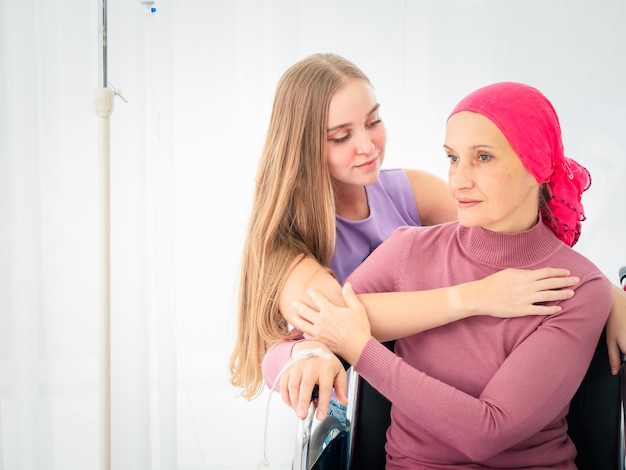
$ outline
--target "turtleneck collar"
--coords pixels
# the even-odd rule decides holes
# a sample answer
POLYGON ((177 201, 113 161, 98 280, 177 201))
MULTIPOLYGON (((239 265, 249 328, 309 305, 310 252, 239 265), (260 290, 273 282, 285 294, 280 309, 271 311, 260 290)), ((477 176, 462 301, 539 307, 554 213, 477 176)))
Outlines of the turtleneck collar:
POLYGON ((459 225, 458 234, 460 245, 469 257, 481 263, 499 268, 514 267, 521 268, 539 263, 556 250, 567 245, 557 239, 552 232, 542 221, 529 230, 517 233, 507 233, 493 232, 480 227, 466 227, 459 225))

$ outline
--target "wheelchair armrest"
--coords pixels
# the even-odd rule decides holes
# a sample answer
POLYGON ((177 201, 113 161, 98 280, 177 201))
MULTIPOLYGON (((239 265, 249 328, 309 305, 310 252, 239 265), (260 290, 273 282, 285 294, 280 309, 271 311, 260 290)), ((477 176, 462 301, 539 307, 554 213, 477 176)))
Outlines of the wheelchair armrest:
POLYGON ((346 411, 346 422, 345 426, 336 416, 327 416, 324 420, 320 421, 316 418, 318 391, 317 385, 313 391, 312 398, 305 418, 298 421, 296 432, 296 444, 292 468, 294 470, 310 470, 314 468, 316 463, 324 456, 324 452, 328 449, 334 453, 330 458, 337 461, 335 468, 347 469, 352 447, 352 431, 355 415, 359 380, 356 372, 351 367, 348 371, 348 405, 346 411), (346 441, 331 450, 331 445, 338 436, 346 441))
POLYGON ((294 460, 292 466, 293 470, 309 470, 309 454, 310 442, 313 431, 313 425, 315 421, 315 417, 317 406, 317 397, 314 397, 311 401, 308 409, 307 416, 302 420, 298 421, 296 432, 296 447, 294 455, 294 460))

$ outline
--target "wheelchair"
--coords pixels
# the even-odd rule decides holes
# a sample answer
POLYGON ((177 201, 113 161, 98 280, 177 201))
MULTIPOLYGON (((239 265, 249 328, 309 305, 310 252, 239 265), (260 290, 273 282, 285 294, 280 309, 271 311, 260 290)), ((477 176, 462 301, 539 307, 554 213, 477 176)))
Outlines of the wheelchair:
MULTIPOLYGON (((345 424, 332 415, 320 422, 315 419, 316 399, 311 401, 306 419, 298 422, 293 470, 340 470, 385 469, 385 453, 386 431, 390 423, 390 402, 385 398, 350 368, 348 372, 349 380, 349 405, 346 411, 345 424)), ((624 399, 626 395, 626 364, 623 360, 618 376, 613 376, 610 371, 605 333, 603 331, 587 372, 570 404, 570 409, 567 417, 569 434, 577 449, 576 465, 579 470, 625 470, 624 413, 624 399)))

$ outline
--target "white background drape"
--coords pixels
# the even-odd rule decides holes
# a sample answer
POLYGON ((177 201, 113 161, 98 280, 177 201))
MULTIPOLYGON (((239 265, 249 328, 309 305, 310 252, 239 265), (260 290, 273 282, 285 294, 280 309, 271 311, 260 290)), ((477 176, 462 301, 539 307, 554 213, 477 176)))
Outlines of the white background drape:
MULTIPOLYGON (((203 0, 156 0, 156 14, 138 0, 109 0, 109 80, 129 102, 116 99, 111 119, 111 202, 112 468, 117 469, 254 469, 261 458, 266 394, 248 403, 229 386, 226 366, 235 331, 237 274, 255 174, 278 76, 291 64, 312 52, 335 51, 356 62, 373 80, 389 136, 385 167, 419 167, 446 177, 446 161, 441 148, 445 118, 457 100, 476 87, 498 80, 524 81, 544 90, 560 114, 567 154, 590 168, 594 183, 584 198, 588 217, 577 249, 598 264, 612 282, 626 259, 624 193, 626 178, 626 3, 622 0, 466 0, 223 1, 203 0)), ((0 470, 98 469, 98 366, 100 269, 96 121, 92 104, 93 89, 98 86, 97 0, 0 0, 0 470)), ((274 468, 289 468, 296 421, 277 396, 272 397, 268 453, 274 468)))

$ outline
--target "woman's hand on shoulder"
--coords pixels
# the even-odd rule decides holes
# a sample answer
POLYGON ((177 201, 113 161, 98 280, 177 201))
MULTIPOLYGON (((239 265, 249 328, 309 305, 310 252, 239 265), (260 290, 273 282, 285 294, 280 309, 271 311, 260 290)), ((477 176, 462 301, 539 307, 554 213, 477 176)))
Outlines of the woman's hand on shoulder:
POLYGON ((488 276, 481 280, 459 285, 459 292, 452 289, 450 295, 454 296, 452 301, 459 304, 459 310, 465 309, 466 316, 481 315, 488 315, 501 318, 517 317, 531 315, 550 315, 558 313, 562 310, 559 305, 544 305, 545 302, 563 301, 574 296, 574 290, 569 288, 575 286, 579 281, 579 277, 571 276, 569 270, 557 268, 543 268, 532 270, 513 269, 509 268, 488 276))
POLYGON ((329 349, 342 357, 352 365, 357 362, 364 347, 372 336, 370 325, 365 308, 354 292, 350 283, 346 283, 343 287, 342 292, 346 307, 337 305, 320 293, 312 290, 308 292, 315 305, 313 308, 300 302, 295 302, 298 314, 293 317, 294 326, 303 333, 305 338, 320 342, 327 345, 329 349))

